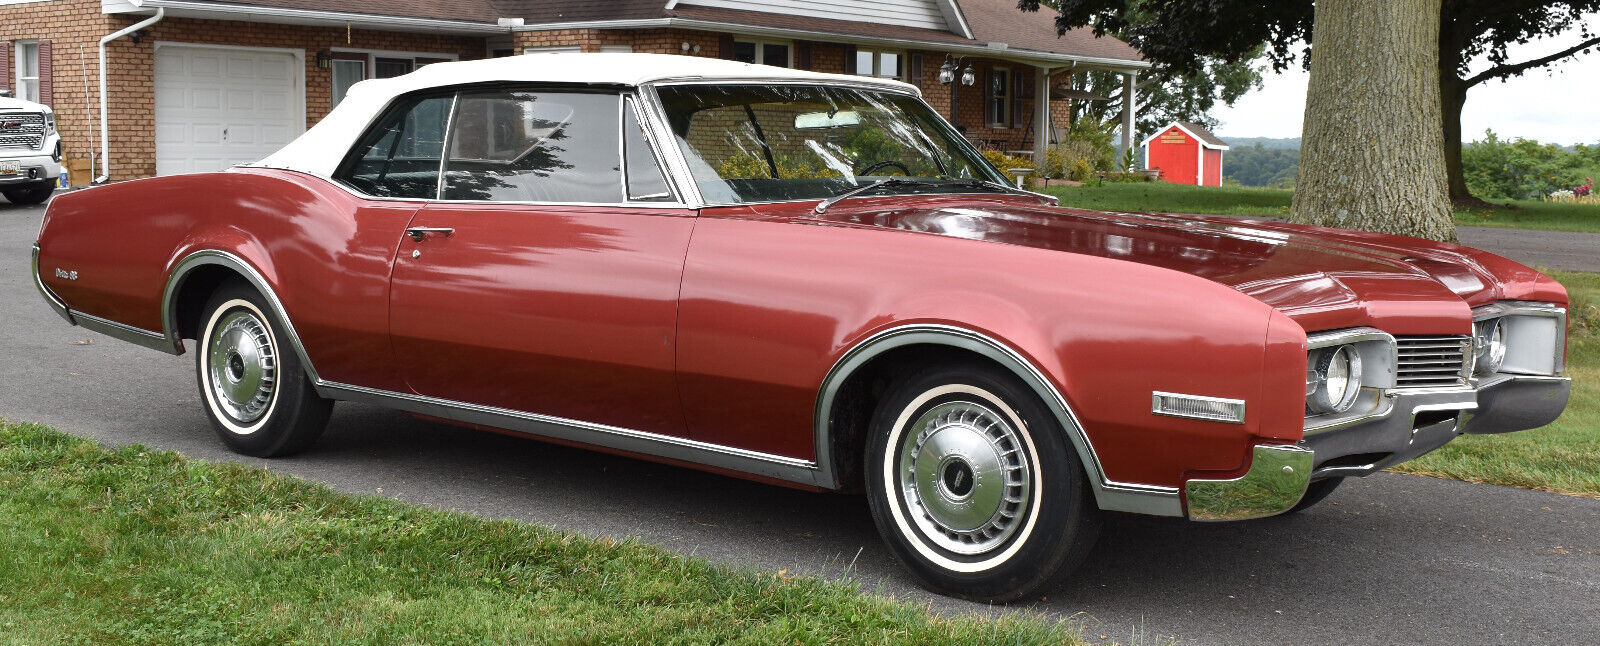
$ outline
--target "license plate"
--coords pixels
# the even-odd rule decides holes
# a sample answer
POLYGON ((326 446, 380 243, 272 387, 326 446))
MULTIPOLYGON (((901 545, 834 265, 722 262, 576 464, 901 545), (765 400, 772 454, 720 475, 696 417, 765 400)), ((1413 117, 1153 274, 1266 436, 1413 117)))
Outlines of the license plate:
POLYGON ((0 175, 4 175, 19 174, 21 171, 20 161, 16 160, 0 160, 0 175))

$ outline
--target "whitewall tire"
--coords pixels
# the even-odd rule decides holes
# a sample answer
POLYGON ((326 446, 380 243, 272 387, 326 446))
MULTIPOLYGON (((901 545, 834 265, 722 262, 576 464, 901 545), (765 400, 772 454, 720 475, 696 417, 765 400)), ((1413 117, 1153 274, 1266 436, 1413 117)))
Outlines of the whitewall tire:
POLYGON ((924 585, 939 592, 982 601, 1009 601, 1035 592, 1081 562, 1098 535, 1099 517, 1076 453, 1047 409, 1014 377, 979 363, 920 368, 887 391, 875 414, 865 462, 867 493, 874 520, 893 553, 924 585))
POLYGON ((325 427, 333 402, 318 397, 294 349, 284 343, 283 327, 257 292, 241 284, 227 283, 210 298, 199 330, 196 348, 196 374, 204 408, 218 437, 234 452, 261 457, 279 456, 303 450, 317 439, 325 427))

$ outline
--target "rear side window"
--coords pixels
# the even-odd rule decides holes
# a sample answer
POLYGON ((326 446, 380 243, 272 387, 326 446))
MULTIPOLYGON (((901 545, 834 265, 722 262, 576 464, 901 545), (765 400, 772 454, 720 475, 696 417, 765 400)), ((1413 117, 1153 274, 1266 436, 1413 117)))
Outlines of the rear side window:
POLYGON ((445 164, 442 199, 451 200, 618 203, 624 201, 618 120, 621 98, 615 94, 497 89, 463 92, 459 95, 445 164))
POLYGON ((335 178, 366 194, 383 197, 432 199, 436 196, 445 129, 452 103, 452 95, 411 98, 394 105, 357 144, 335 178))

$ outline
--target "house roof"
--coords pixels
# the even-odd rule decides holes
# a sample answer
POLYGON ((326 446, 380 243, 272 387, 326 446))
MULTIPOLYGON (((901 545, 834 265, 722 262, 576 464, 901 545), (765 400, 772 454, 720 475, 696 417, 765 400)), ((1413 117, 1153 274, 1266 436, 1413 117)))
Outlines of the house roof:
POLYGON ((636 86, 649 83, 700 79, 743 81, 795 80, 875 86, 920 96, 916 86, 889 79, 805 71, 703 57, 656 54, 589 53, 558 53, 524 57, 520 56, 431 64, 399 77, 364 80, 352 86, 342 101, 326 117, 293 142, 254 165, 295 170, 321 176, 331 176, 345 154, 381 110, 400 95, 429 88, 474 83, 502 81, 636 86))
POLYGON ((1184 121, 1177 121, 1159 130, 1142 142, 1140 146, 1147 146, 1156 138, 1174 128, 1181 130, 1197 141, 1205 148, 1217 150, 1230 150, 1230 145, 1206 128, 1196 123, 1184 121))
POLYGON ((1096 37, 1087 29, 1075 29, 1057 37, 1053 11, 1019 12, 1014 0, 959 0, 959 10, 974 38, 968 39, 956 31, 804 16, 787 13, 674 3, 660 0, 390 0, 381 4, 365 0, 231 0, 220 2, 189 0, 107 0, 107 12, 142 11, 164 6, 177 15, 227 14, 234 19, 299 23, 324 19, 337 22, 341 16, 368 17, 357 26, 373 27, 392 17, 411 20, 392 26, 397 29, 430 27, 414 21, 441 21, 433 26, 448 29, 453 25, 467 31, 482 32, 513 29, 498 26, 500 18, 523 19, 523 29, 546 29, 566 27, 608 28, 741 26, 753 31, 786 32, 797 38, 834 36, 867 42, 896 41, 948 47, 957 51, 1003 58, 1040 58, 1058 62, 1081 59, 1091 64, 1146 66, 1138 51, 1114 37, 1096 37))

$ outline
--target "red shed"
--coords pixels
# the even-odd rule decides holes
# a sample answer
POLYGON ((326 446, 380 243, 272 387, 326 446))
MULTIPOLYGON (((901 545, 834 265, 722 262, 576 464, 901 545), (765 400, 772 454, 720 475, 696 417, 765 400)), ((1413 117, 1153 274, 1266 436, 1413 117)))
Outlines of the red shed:
POLYGON ((1160 169, 1162 179, 1175 183, 1206 186, 1220 186, 1222 177, 1223 152, 1230 148, 1227 144, 1205 128, 1190 122, 1175 122, 1144 141, 1147 169, 1160 169))

